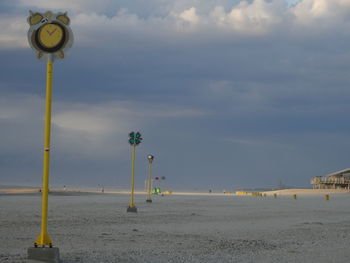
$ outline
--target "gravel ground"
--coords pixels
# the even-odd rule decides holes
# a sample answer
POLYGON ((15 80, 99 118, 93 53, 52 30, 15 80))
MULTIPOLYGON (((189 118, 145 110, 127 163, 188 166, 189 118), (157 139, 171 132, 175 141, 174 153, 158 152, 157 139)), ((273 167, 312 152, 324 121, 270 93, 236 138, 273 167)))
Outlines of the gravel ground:
MULTIPOLYGON (((83 262, 147 262, 151 263, 166 262, 267 262, 315 262, 319 263, 350 262, 350 194, 335 195, 328 201, 323 200, 321 196, 301 196, 296 200, 286 196, 275 199, 271 197, 229 196, 155 196, 152 204, 145 202, 146 196, 136 195, 137 214, 125 212, 130 198, 126 195, 110 194, 52 194, 49 199, 49 233, 55 246, 59 247, 61 259, 64 263, 83 262)), ((40 230, 40 197, 37 193, 25 195, 0 195, 0 262, 26 262, 26 251, 33 243, 40 230)))

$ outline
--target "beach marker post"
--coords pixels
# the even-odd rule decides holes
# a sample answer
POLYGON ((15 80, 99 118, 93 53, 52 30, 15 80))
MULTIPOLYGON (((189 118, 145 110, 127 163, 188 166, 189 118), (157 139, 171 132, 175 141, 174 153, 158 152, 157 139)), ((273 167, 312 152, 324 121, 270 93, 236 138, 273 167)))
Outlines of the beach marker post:
POLYGON ((136 213, 137 211, 137 209, 134 203, 134 193, 135 173, 135 158, 136 146, 140 144, 143 138, 140 136, 142 136, 140 132, 136 132, 136 133, 133 131, 129 133, 129 144, 130 144, 132 148, 131 177, 131 192, 130 203, 127 209, 127 212, 132 212, 136 213))
POLYGON ((147 158, 149 162, 149 167, 148 184, 148 196, 146 202, 152 202, 151 196, 152 180, 152 163, 154 159, 154 156, 152 155, 148 155, 147 158))
POLYGON ((64 59, 65 53, 73 44, 73 34, 69 25, 70 20, 66 13, 54 13, 50 11, 43 13, 29 11, 30 15, 27 19, 30 26, 27 34, 29 45, 36 53, 37 58, 47 62, 46 73, 46 88, 45 111, 44 138, 44 153, 43 168, 42 191, 42 206, 41 231, 34 244, 34 248, 28 248, 28 258, 40 260, 53 260, 55 263, 59 258, 58 248, 53 248, 53 244, 51 239, 47 232, 48 203, 49 181, 50 159, 51 118, 52 90, 52 77, 54 60, 59 59, 64 59))

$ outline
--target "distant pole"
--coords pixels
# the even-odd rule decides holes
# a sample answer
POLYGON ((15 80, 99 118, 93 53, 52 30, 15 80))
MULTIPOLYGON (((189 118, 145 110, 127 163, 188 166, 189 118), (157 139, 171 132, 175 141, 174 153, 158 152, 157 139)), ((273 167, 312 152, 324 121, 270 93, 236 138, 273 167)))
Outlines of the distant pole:
POLYGON ((152 178, 152 163, 154 159, 154 156, 150 155, 148 155, 148 158, 147 156, 149 163, 149 168, 148 185, 148 197, 146 201, 147 202, 152 202, 151 196, 151 192, 152 178))

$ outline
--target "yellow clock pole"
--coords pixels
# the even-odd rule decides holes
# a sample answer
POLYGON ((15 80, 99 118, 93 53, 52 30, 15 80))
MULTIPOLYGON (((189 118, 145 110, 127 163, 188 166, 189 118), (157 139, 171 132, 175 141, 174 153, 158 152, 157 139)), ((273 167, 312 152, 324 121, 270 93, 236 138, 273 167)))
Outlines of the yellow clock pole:
POLYGON ((74 39, 72 31, 70 27, 70 19, 66 13, 60 12, 56 13, 49 11, 44 13, 29 11, 30 16, 26 19, 30 27, 27 34, 28 42, 30 46, 36 53, 36 57, 41 60, 47 62, 46 79, 45 117, 44 128, 44 139, 43 174, 42 180, 41 223, 40 234, 36 239, 33 246, 28 248, 28 254, 27 259, 43 262, 52 262, 56 263, 60 262, 59 257, 59 249, 53 246, 52 242, 47 230, 48 226, 48 205, 49 183, 50 161, 51 118, 52 86, 53 62, 57 59, 64 59, 66 52, 71 48, 74 39))
POLYGON ((44 157, 43 174, 42 197, 42 212, 41 233, 37 238, 35 242, 35 246, 48 246, 52 247, 52 243, 51 239, 47 233, 47 227, 48 205, 49 179, 50 157, 51 118, 52 91, 52 80, 53 62, 52 55, 48 56, 47 67, 46 92, 45 115, 44 145, 44 157))

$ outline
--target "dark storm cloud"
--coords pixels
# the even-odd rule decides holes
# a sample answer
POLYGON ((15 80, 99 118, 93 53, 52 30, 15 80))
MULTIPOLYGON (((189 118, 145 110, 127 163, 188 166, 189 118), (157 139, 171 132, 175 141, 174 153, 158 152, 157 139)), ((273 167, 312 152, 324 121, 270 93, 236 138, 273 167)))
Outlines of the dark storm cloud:
MULTIPOLYGON (((228 188, 257 186, 274 187, 281 181, 290 185, 307 186, 311 177, 347 167, 349 125, 347 121, 349 93, 349 54, 346 47, 350 37, 346 30, 349 24, 347 4, 340 0, 330 2, 305 0, 289 10, 279 1, 256 0, 247 2, 218 1, 214 2, 180 1, 165 4, 160 1, 140 2, 104 1, 97 8, 94 1, 65 3, 72 16, 72 26, 75 33, 75 43, 66 60, 54 62, 53 147, 52 182, 58 184, 75 183, 117 185, 128 186, 130 148, 126 141, 128 130, 141 130, 144 134, 144 141, 138 149, 138 172, 143 179, 147 170, 145 157, 149 152, 156 156, 155 173, 166 176, 170 188, 228 188)), ((31 177, 40 172, 45 64, 35 60, 34 55, 25 42, 26 22, 24 12, 11 20, 7 19, 8 29, 0 35, 0 42, 1 70, 1 172, 4 182, 40 182, 40 175, 35 180, 31 177), (20 16, 22 23, 16 24, 20 16)), ((42 9, 62 8, 62 2, 29 1, 30 8, 43 4, 42 9)), ((25 9, 26 3, 20 0, 20 8, 25 9)), ((144 180, 138 179, 138 186, 142 186, 144 180)))

